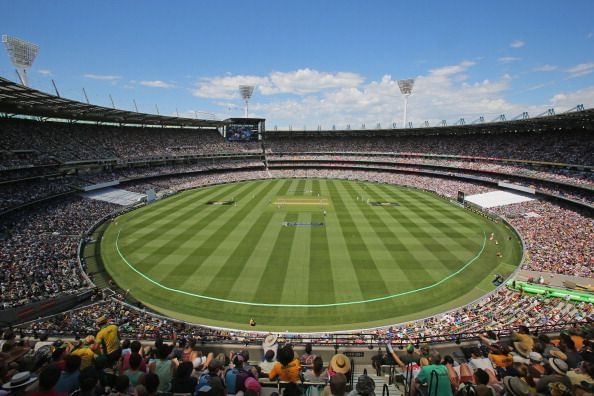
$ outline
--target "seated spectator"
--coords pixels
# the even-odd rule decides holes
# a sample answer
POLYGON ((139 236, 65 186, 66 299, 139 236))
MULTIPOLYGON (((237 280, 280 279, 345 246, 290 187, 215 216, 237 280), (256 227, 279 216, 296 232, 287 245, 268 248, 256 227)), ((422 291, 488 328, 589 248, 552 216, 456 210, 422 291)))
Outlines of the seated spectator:
POLYGON ((58 340, 53 343, 52 364, 59 368, 62 371, 66 369, 66 358, 69 354, 70 344, 66 343, 61 340, 58 340))
POLYGON ((474 373, 474 378, 476 386, 477 396, 495 396, 499 393, 489 384, 490 380, 489 374, 483 369, 479 368, 474 373))
POLYGON ((232 362, 233 364, 226 370, 224 376, 225 386, 228 394, 236 394, 241 391, 245 391, 245 381, 252 373, 245 370, 244 365, 245 357, 240 353, 236 353, 233 355, 232 362))
POLYGON ((310 366, 314 363, 313 362, 316 357, 316 355, 312 353, 312 345, 311 343, 307 343, 305 347, 305 352, 300 358, 300 362, 302 366, 310 366))
POLYGON ((572 338, 568 335, 562 333, 560 337, 560 348, 565 354, 568 357, 565 359, 569 369, 576 369, 583 360, 583 357, 579 354, 577 350, 574 342, 572 338))
POLYGON ((196 378, 191 376, 194 367, 191 362, 182 362, 178 367, 172 380, 171 391, 173 393, 193 393, 195 389, 198 382, 196 378))
POLYGON ((480 349, 477 347, 473 347, 470 351, 471 356, 468 362, 469 366, 471 367, 473 371, 480 369, 493 371, 493 365, 490 359, 483 356, 480 349))
POLYGON ((432 351, 429 356, 429 365, 423 366, 416 378, 414 384, 415 384, 414 389, 424 388, 428 394, 433 394, 430 392, 436 392, 435 394, 442 396, 451 396, 453 395, 448 371, 445 365, 441 365, 441 355, 436 351, 432 351), (436 378, 433 376, 437 374, 436 378))
POLYGON ((277 355, 278 351, 278 345, 277 341, 278 337, 276 335, 270 334, 268 335, 267 335, 262 343, 263 352, 264 354, 269 350, 273 350, 275 355, 277 355))
POLYGON ((146 363, 142 356, 142 345, 139 341, 135 340, 130 343, 130 352, 126 353, 122 352, 120 371, 123 374, 126 370, 130 368, 129 360, 132 354, 138 354, 141 358, 140 365, 138 370, 144 373, 146 372, 146 363))
POLYGON ((323 396, 345 396, 346 392, 347 384, 347 379, 345 375, 341 373, 336 373, 329 379, 329 385, 324 389, 323 396))
POLYGON ((142 357, 137 353, 131 353, 128 360, 129 364, 127 369, 124 371, 123 375, 125 375, 129 378, 131 386, 134 387, 140 383, 142 379, 146 372, 141 369, 143 361, 142 357))
POLYGON ((201 375, 196 386, 195 394, 201 396, 223 396, 225 393, 225 386, 223 378, 223 366, 220 360, 216 359, 210 362, 206 372, 201 375))
POLYGON ((54 389, 59 380, 61 375, 61 370, 55 365, 52 364, 45 367, 41 372, 39 376, 38 387, 37 391, 29 392, 28 395, 31 396, 66 396, 69 395, 65 392, 58 392, 54 389))
POLYGON ((513 358, 509 351, 509 348, 505 344, 499 343, 495 343, 490 345, 489 350, 490 348, 489 358, 495 367, 502 368, 500 369, 505 369, 509 367, 513 364, 513 358))
POLYGON ((2 385, 2 389, 10 393, 11 396, 21 396, 25 395, 26 389, 30 386, 37 381, 37 377, 33 375, 28 371, 24 371, 22 372, 18 372, 13 375, 10 380, 2 385))
POLYGON ((313 368, 309 369, 304 373, 304 377, 305 381, 312 382, 328 382, 328 374, 327 370, 323 367, 323 360, 321 356, 317 356, 313 361, 313 368))
POLYGON ((577 386, 583 382, 594 385, 594 362, 582 361, 578 367, 574 370, 570 370, 566 373, 571 382, 573 386, 577 386))
POLYGON ((545 373, 539 380, 536 385, 536 391, 540 393, 548 393, 549 389, 548 387, 550 383, 560 382, 564 384, 568 389, 572 389, 571 381, 567 375, 568 367, 566 363, 562 360, 558 358, 550 358, 545 366, 545 373))
POLYGON ((98 389, 99 377, 96 369, 92 365, 80 371, 79 380, 79 390, 72 395, 81 396, 95 396, 101 392, 101 389, 98 389))
POLYGON ((265 352, 265 353, 263 357, 264 360, 260 363, 261 373, 268 377, 268 374, 272 369, 275 363, 274 356, 275 358, 275 354, 274 350, 270 349, 265 352))
POLYGON ((128 396, 131 392, 131 386, 130 381, 128 377, 124 375, 119 375, 116 379, 116 381, 111 393, 110 396, 128 396))
POLYGON ((142 385, 145 385, 144 386, 146 393, 147 396, 155 396, 158 394, 160 386, 160 380, 158 375, 154 373, 149 373, 143 378, 142 385))
POLYGON ((166 344, 160 344, 157 350, 157 356, 155 359, 151 359, 148 366, 149 372, 155 374, 159 377, 159 392, 165 392, 169 391, 171 385, 171 381, 175 367, 175 363, 168 357, 171 351, 169 346, 166 344))
POLYGON ((375 383, 372 378, 366 375, 362 375, 358 377, 355 389, 349 393, 349 396, 375 396, 375 383))
POLYGON ((286 345, 278 350, 277 362, 269 373, 269 379, 272 381, 278 378, 282 381, 294 382, 295 383, 300 380, 300 374, 301 366, 299 360, 295 358, 293 349, 291 345, 286 345))
POLYGON ((64 392, 70 394, 79 387, 79 379, 81 363, 81 359, 80 356, 72 355, 68 355, 65 359, 65 368, 62 372, 58 382, 55 387, 56 392, 64 392))
POLYGON ((87 336, 84 341, 81 345, 73 349, 70 355, 79 356, 81 359, 81 364, 80 369, 81 371, 91 366, 96 356, 95 351, 91 348, 95 346, 94 336, 87 336))
POLYGON ((531 394, 529 385, 524 381, 518 377, 507 376, 503 378, 503 383, 506 391, 505 395, 514 396, 528 396, 531 394))
POLYGON ((331 377, 338 373, 344 374, 348 378, 349 374, 351 370, 351 363, 349 358, 343 354, 338 353, 334 355, 331 359, 328 370, 328 375, 331 377))

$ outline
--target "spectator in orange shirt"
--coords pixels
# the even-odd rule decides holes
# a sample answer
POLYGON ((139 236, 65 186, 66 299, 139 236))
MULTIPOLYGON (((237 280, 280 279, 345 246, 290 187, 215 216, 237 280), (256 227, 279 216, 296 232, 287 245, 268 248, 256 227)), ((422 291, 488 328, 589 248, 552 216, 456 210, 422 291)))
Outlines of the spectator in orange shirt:
POLYGON ((301 367, 299 359, 295 358, 293 349, 290 344, 278 349, 277 357, 277 361, 269 373, 269 379, 274 381, 277 377, 282 381, 294 382, 295 383, 300 380, 300 373, 301 367))

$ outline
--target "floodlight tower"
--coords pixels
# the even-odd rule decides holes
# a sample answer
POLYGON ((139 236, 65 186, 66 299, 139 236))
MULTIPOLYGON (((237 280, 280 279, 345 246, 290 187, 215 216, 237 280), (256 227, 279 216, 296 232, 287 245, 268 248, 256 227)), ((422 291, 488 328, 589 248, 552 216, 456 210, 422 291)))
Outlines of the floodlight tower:
POLYGON ((245 118, 248 118, 248 103, 253 93, 255 87, 250 85, 240 85, 239 87, 239 91, 243 100, 244 100, 245 104, 245 118))
POLYGON ((402 94, 404 95, 404 108, 403 127, 406 128, 407 126, 407 110, 408 98, 411 94, 414 83, 414 79, 408 79, 404 80, 398 80, 398 85, 402 94))
POLYGON ((39 46, 11 36, 2 35, 2 40, 11 59, 13 65, 16 69, 18 75, 23 86, 28 86, 27 71, 31 66, 37 55, 39 48, 39 46))

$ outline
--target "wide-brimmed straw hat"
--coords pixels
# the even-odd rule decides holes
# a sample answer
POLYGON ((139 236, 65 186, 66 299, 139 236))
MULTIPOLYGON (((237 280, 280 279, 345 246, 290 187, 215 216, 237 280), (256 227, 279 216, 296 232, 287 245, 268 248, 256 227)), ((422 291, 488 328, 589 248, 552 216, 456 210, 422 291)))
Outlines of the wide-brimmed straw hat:
POLYGON ((351 364, 349 358, 343 354, 337 354, 332 357, 330 363, 330 367, 334 372, 339 373, 345 374, 351 371, 351 364))
POLYGON ((568 366, 566 362, 558 358, 549 358, 548 362, 552 369, 557 373, 561 375, 566 375, 566 374, 568 370, 568 366))
POLYGON ((262 345, 264 349, 272 348, 277 342, 278 337, 275 335, 271 334, 267 336, 266 337, 263 342, 262 345))
POLYGON ((2 388, 7 389, 13 389, 23 387, 32 383, 38 379, 34 376, 28 370, 23 372, 19 372, 13 375, 10 381, 2 385, 2 388))
POLYGON ((524 381, 517 377, 506 376, 503 380, 503 383, 505 387, 506 391, 515 396, 530 396, 530 388, 528 384, 524 381))
POLYGON ((531 351, 524 343, 520 342, 513 342, 514 348, 518 354, 525 358, 529 358, 529 355, 531 351))

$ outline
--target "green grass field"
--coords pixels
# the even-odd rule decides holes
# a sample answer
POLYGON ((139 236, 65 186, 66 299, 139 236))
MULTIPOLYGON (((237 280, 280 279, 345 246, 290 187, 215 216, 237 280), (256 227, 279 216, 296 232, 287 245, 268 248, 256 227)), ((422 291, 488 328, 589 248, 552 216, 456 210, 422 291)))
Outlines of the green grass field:
POLYGON ((206 325, 247 329, 250 317, 258 323, 254 330, 289 331, 323 331, 356 329, 391 324, 421 318, 468 303, 493 289, 491 282, 494 273, 510 274, 521 260, 521 244, 514 232, 503 224, 494 222, 426 192, 390 185, 339 180, 313 179, 282 179, 235 183, 187 191, 118 217, 108 227, 101 242, 101 256, 108 271, 121 288, 130 290, 133 296, 155 310, 175 318, 206 325), (371 202, 396 202, 400 206, 372 206, 371 202), (209 201, 231 201, 233 205, 207 205, 209 201), (494 232, 498 243, 488 238, 494 232))

